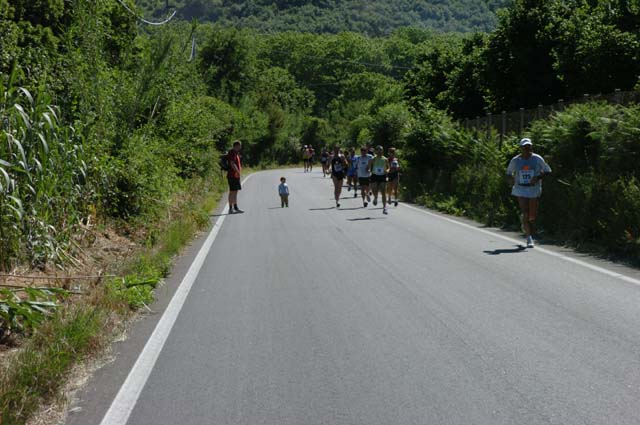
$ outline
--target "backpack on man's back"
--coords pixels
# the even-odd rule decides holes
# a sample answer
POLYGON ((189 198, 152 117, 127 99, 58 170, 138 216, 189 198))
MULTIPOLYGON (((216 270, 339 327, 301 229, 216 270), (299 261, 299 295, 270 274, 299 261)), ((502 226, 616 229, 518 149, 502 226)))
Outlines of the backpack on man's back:
POLYGON ((227 154, 222 154, 219 159, 219 166, 222 171, 229 171, 230 167, 229 157, 229 153, 225 153, 227 154))

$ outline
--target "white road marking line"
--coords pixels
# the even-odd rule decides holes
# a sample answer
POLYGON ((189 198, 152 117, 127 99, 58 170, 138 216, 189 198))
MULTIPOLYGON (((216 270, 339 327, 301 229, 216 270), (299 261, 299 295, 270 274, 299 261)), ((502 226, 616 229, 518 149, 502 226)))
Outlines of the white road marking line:
MULTIPOLYGON (((640 286, 640 279, 633 278, 629 276, 609 270, 569 256, 536 246, 535 251, 561 259, 603 274, 615 278, 640 286)), ((476 227, 426 210, 402 203, 402 206, 440 219, 467 228, 495 237, 511 242, 517 245, 522 245, 522 241, 487 230, 476 227)))
MULTIPOLYGON (((126 424, 151 373, 162 349, 169 335, 205 260, 218 234, 226 216, 222 214, 217 220, 204 243, 179 286, 145 346, 101 422, 100 425, 122 425, 126 424)), ((244 178, 243 185, 253 174, 244 178)), ((227 203, 223 212, 228 210, 230 204, 227 203)))

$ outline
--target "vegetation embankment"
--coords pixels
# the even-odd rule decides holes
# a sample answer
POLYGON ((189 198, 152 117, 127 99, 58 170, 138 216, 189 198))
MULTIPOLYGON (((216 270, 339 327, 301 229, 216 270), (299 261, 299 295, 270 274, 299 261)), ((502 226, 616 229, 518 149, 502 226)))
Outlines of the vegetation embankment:
POLYGON ((209 223, 209 213, 215 206, 221 194, 218 186, 211 185, 198 193, 185 196, 174 204, 172 216, 164 225, 158 225, 158 230, 162 230, 151 248, 138 250, 137 256, 115 269, 125 277, 106 278, 100 285, 85 288, 79 293, 62 289, 31 290, 37 298, 45 296, 47 304, 40 303, 37 310, 11 302, 7 307, 14 320, 6 324, 8 332, 3 342, 20 343, 20 347, 6 357, 0 367, 0 424, 24 424, 43 404, 58 400, 60 390, 65 386, 71 367, 100 353, 112 339, 123 331, 127 320, 139 309, 150 305, 154 298, 153 291, 170 270, 170 261, 198 230, 209 223))
MULTIPOLYGON (((640 107, 615 105, 603 103, 586 103, 572 106, 548 119, 534 122, 528 132, 535 142, 535 151, 543 155, 553 169, 553 176, 545 180, 543 186, 543 206, 539 212, 538 223, 544 238, 636 262, 640 254, 640 224, 638 210, 640 203, 640 183, 632 164, 640 153, 640 107)), ((407 174, 405 196, 427 206, 453 214, 469 216, 486 224, 520 229, 518 205, 510 195, 510 188, 505 177, 506 163, 518 153, 517 136, 509 136, 501 149, 497 134, 488 140, 465 130, 438 111, 432 109, 425 112, 425 120, 418 124, 406 142, 404 154, 409 166, 407 174)))
MULTIPOLYGON (((207 223, 206 206, 223 190, 216 158, 235 138, 244 141, 244 161, 251 166, 296 162, 300 146, 380 144, 399 148, 406 198, 498 225, 517 225, 517 214, 503 175, 508 159, 516 153, 514 141, 479 140, 454 122, 490 111, 512 110, 593 93, 634 89, 640 74, 640 11, 635 3, 617 0, 599 2, 514 0, 508 10, 499 13, 495 31, 488 34, 438 33, 418 28, 402 28, 380 38, 354 33, 320 34, 289 32, 263 34, 254 30, 174 21, 156 28, 138 26, 135 17, 114 0, 24 2, 0 0, 0 255, 0 269, 11 271, 26 265, 39 272, 84 270, 96 233, 114 232, 152 253, 124 268, 127 278, 79 288, 91 296, 19 293, 1 295, 12 303, 10 317, 0 315, 0 328, 26 342, 8 367, 15 370, 2 376, 0 402, 4 423, 23 423, 38 401, 52 398, 68 366, 100 345, 98 323, 118 319, 153 299, 151 288, 169 271, 169 259, 198 227, 207 223), (50 343, 68 331, 75 334, 79 322, 90 331, 49 350, 50 343), (41 322, 13 314, 23 307, 53 318, 41 322)), ((562 240, 599 245, 614 253, 637 257, 640 238, 637 213, 640 199, 634 160, 640 151, 638 107, 588 104, 570 108, 525 130, 554 169, 554 177, 544 181, 544 203, 539 221, 546 234, 562 240)))

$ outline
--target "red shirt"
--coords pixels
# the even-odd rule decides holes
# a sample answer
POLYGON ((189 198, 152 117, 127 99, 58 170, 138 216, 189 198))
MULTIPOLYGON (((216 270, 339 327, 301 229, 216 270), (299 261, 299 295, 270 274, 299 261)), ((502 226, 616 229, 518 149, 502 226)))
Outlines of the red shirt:
POLYGON ((232 149, 228 154, 229 163, 230 165, 229 169, 228 174, 229 177, 238 178, 240 178, 241 164, 240 155, 236 151, 232 149), (237 172, 233 167, 232 164, 235 164, 237 168, 237 172))

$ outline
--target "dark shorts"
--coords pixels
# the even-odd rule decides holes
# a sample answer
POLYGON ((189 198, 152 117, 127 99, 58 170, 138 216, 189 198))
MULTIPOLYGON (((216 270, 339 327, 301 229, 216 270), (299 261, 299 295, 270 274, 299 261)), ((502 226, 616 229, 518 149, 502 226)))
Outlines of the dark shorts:
POLYGON ((240 178, 237 178, 228 176, 227 179, 229 186, 229 190, 232 191, 237 191, 241 190, 241 183, 240 178))
POLYGON ((374 184, 382 184, 386 183, 386 175, 377 175, 373 174, 371 177, 371 183, 374 184))
POLYGON ((343 180, 345 176, 344 173, 345 172, 332 172, 332 177, 337 179, 339 180, 343 180))
POLYGON ((397 180, 398 178, 399 173, 397 171, 395 172, 390 172, 388 175, 388 182, 392 182, 397 180))
POLYGON ((348 177, 357 177, 357 170, 349 170, 347 174, 348 177))
POLYGON ((358 183, 359 181, 360 186, 364 186, 366 187, 370 185, 370 178, 368 177, 364 177, 366 178, 358 178, 358 183))

